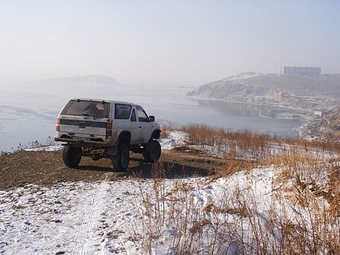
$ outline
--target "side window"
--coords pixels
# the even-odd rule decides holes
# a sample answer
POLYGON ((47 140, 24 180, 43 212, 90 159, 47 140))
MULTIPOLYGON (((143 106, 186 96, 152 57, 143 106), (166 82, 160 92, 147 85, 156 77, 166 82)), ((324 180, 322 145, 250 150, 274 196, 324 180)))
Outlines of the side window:
POLYGON ((135 110, 133 109, 131 117, 131 120, 132 122, 136 122, 137 121, 136 116, 135 110))
POLYGON ((131 111, 131 105, 121 104, 116 104, 115 107, 115 119, 129 119, 131 111))
POLYGON ((139 123, 140 122, 148 122, 149 120, 149 119, 147 115, 143 109, 143 108, 138 106, 137 109, 137 114, 139 123))

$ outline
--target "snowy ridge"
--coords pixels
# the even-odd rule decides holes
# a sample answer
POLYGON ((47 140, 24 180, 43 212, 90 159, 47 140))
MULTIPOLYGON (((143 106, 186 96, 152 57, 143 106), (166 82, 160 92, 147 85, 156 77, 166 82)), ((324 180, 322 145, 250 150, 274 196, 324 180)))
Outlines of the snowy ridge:
POLYGON ((223 80, 225 81, 240 80, 253 78, 258 76, 262 76, 261 75, 260 73, 250 72, 246 72, 248 73, 243 73, 233 76, 229 77, 223 80))
MULTIPOLYGON (((150 180, 127 180, 125 181, 106 181, 94 183, 60 183, 49 189, 32 185, 17 189, 0 192, 0 209, 1 215, 0 226, 0 253, 5 254, 21 254, 22 250, 26 254, 136 254, 144 254, 142 248, 146 241, 148 231, 155 231, 151 245, 154 254, 171 254, 171 244, 176 240, 179 230, 177 220, 165 217, 164 224, 160 224, 156 215, 147 217, 148 210, 143 201, 141 192, 148 195, 153 209, 158 203, 154 191, 154 182, 150 180), (149 229, 148 220, 153 219, 153 229, 149 229)), ((230 195, 236 192, 241 194, 250 204, 255 203, 258 220, 262 221, 265 227, 269 221, 271 209, 275 203, 274 190, 278 188, 272 184, 277 170, 271 166, 267 168, 257 168, 250 172, 241 172, 226 178, 221 178, 212 182, 205 178, 201 178, 177 180, 164 180, 162 189, 165 194, 170 194, 175 187, 184 185, 189 188, 188 198, 189 208, 182 208, 178 216, 189 213, 194 221, 187 222, 194 225, 197 215, 207 214, 203 217, 211 217, 211 229, 215 229, 222 222, 234 225, 236 238, 229 238, 224 241, 231 244, 224 248, 227 254, 233 254, 241 244, 237 241, 242 235, 244 240, 251 239, 252 226, 245 217, 242 224, 237 214, 216 213, 221 209, 213 209, 237 206, 237 200, 230 195)), ((209 231, 208 239, 202 241, 204 245, 198 249, 200 254, 208 254, 211 240, 215 238, 214 233, 209 231)), ((167 216, 172 210, 171 205, 167 203, 163 203, 162 209, 167 216)), ((275 234, 271 238, 276 239, 281 237, 275 234)), ((287 208, 292 207, 281 201, 287 208)), ((159 211, 154 214, 163 214, 159 211)))
MULTIPOLYGON (((283 180, 282 169, 273 165, 264 167, 258 166, 250 170, 238 172, 227 177, 215 178, 203 177, 175 179, 128 179, 112 180, 112 173, 107 173, 106 180, 91 183, 79 182, 62 182, 50 187, 32 185, 0 191, 0 254, 151 254, 163 255, 176 254, 186 251, 190 254, 251 254, 259 252, 271 254, 284 237, 280 228, 287 216, 287 224, 298 224, 302 218, 309 229, 315 222, 316 215, 311 215, 311 209, 300 207, 295 193, 292 180, 283 180), (273 219, 277 220, 279 225, 275 225, 273 219)), ((304 182, 314 188, 324 188, 323 183, 329 176, 323 162, 320 161, 320 169, 314 173, 300 165, 300 171, 305 171, 304 182)), ((167 148, 184 143, 187 139, 186 132, 171 132, 169 138, 161 140, 162 147, 167 148)), ((313 205, 324 209, 329 206, 328 202, 318 196, 313 205)), ((310 155, 320 159, 331 157, 324 151, 315 151, 310 155)), ((335 229, 338 234, 339 221, 326 223, 325 229, 335 229)), ((214 154, 213 148, 203 148, 214 154)), ((320 247, 323 252, 328 249, 320 247)))

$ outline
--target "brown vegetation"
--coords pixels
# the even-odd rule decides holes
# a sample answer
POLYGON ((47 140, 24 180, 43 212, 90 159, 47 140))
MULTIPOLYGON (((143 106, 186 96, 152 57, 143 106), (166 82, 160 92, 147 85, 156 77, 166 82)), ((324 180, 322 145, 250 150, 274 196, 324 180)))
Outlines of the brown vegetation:
MULTIPOLYGON (((142 238, 135 232, 135 239, 142 239, 143 250, 147 253, 152 253, 152 245, 164 225, 171 223, 176 228, 168 245, 170 254, 196 254, 203 252, 201 248, 206 246, 205 254, 219 254, 233 250, 235 254, 340 254, 340 191, 339 186, 340 168, 339 147, 338 143, 285 139, 265 134, 256 134, 249 131, 234 132, 202 126, 187 126, 180 129, 188 134, 186 144, 169 151, 164 151, 158 164, 144 164, 141 155, 132 154, 129 169, 124 173, 112 172, 110 160, 93 161, 88 158, 83 158, 78 169, 70 169, 64 166, 61 159, 61 152, 30 152, 21 150, 14 153, 0 156, 0 190, 28 183, 50 185, 62 181, 95 181, 110 178, 151 178, 153 182, 153 193, 140 191, 144 206, 143 211, 145 234, 142 238), (206 176, 195 183, 195 190, 199 190, 222 177, 227 177, 237 172, 275 165, 277 172, 271 183, 273 200, 269 205, 267 219, 262 217, 256 206, 258 202, 250 190, 226 187, 223 203, 217 203, 213 200, 201 206, 194 206, 192 191, 187 182, 179 177, 188 176, 206 176), (163 183, 170 178, 174 180, 171 190, 166 189, 163 183)), ((168 126, 163 128, 162 137, 167 137, 170 131, 179 129, 168 126)))

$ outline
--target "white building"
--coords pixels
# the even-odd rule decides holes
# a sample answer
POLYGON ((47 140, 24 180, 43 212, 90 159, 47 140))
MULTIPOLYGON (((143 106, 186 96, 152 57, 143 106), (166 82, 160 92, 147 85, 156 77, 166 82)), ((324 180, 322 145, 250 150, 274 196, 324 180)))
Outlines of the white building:
POLYGON ((285 66, 281 66, 280 69, 280 75, 292 75, 311 76, 317 76, 321 75, 321 67, 297 67, 285 66))

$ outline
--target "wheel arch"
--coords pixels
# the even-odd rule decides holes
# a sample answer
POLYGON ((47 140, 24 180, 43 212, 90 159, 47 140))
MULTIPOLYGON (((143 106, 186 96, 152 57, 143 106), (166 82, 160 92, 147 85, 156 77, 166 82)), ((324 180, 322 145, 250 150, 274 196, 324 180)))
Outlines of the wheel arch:
POLYGON ((161 130, 159 129, 155 129, 152 133, 150 140, 153 139, 159 139, 160 138, 161 130))
POLYGON ((129 145, 131 140, 131 133, 129 131, 125 130, 120 133, 116 142, 116 146, 118 143, 127 144, 129 145))
POLYGON ((129 146, 130 145, 131 137, 131 133, 129 131, 125 130, 119 134, 119 135, 114 145, 108 147, 107 152, 110 155, 116 155, 118 151, 118 147, 120 144, 124 144, 129 146))

